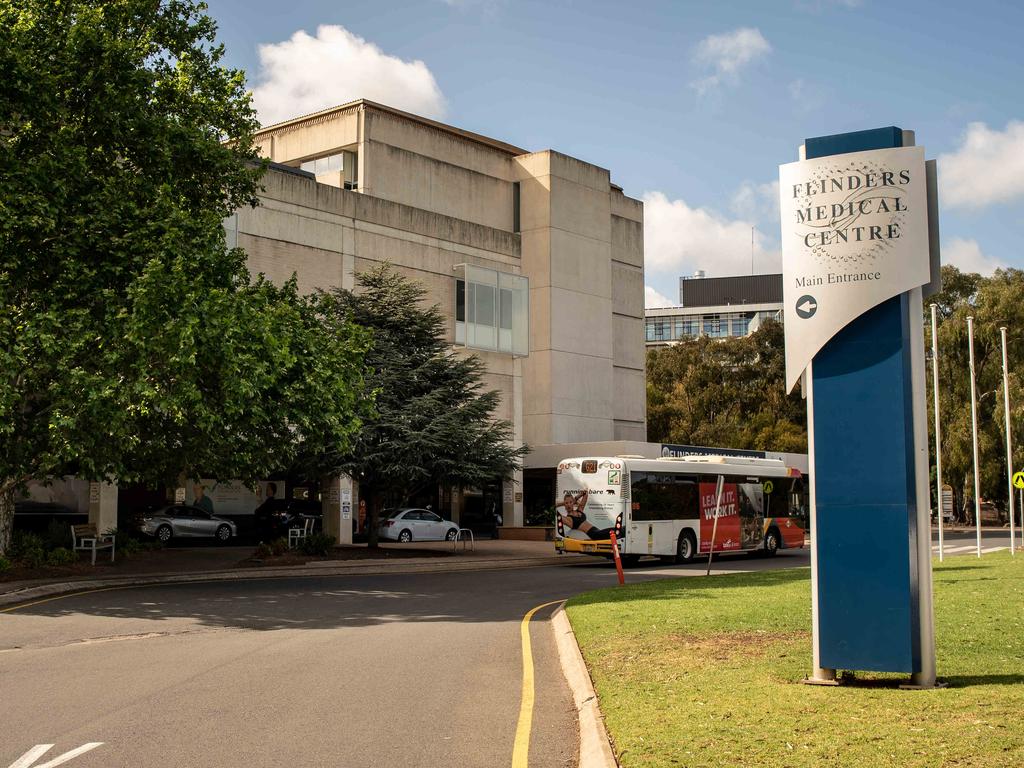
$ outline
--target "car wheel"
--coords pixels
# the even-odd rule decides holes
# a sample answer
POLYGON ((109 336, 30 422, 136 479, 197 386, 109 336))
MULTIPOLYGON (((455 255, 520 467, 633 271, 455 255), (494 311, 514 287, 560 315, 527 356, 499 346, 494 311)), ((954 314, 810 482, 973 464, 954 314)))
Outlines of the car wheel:
POLYGON ((156 532, 156 538, 161 542, 165 544, 171 540, 173 533, 171 526, 167 525, 161 525, 156 532))
POLYGON ((770 557, 775 555, 778 551, 780 547, 780 543, 779 532, 775 529, 771 529, 765 534, 764 545, 764 550, 765 555, 770 557))
POLYGON ((218 543, 225 543, 231 539, 231 528, 227 525, 222 525, 217 528, 215 535, 218 543))
POLYGON ((677 563, 690 563, 694 558, 697 550, 696 543, 693 533, 688 530, 684 530, 680 535, 677 545, 677 552, 676 559, 677 563))
POLYGON ((457 538, 458 533, 457 529, 451 529, 447 531, 445 538, 448 541, 453 541, 457 538))
POLYGON ((412 540, 412 536, 411 532, 407 529, 400 531, 397 541, 407 543, 412 540))

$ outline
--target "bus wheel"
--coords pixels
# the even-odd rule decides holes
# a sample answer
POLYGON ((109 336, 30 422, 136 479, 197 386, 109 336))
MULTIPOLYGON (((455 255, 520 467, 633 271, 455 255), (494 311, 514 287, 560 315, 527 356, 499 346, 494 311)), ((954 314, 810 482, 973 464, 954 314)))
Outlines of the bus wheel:
POLYGON ((688 563, 692 561, 696 553, 696 542, 692 532, 688 530, 681 532, 677 545, 677 550, 676 561, 679 563, 688 563))
POLYGON ((769 530, 766 534, 764 542, 764 554, 770 557, 776 555, 780 546, 779 533, 775 528, 769 530))

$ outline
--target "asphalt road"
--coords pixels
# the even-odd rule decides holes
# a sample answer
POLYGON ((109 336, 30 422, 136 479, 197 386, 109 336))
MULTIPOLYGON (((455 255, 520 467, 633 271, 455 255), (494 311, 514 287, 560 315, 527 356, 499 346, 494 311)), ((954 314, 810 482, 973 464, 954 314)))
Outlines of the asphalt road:
MULTIPOLYGON (((0 767, 11 764, 37 744, 54 744, 36 766, 90 742, 103 744, 70 760, 68 766, 383 766, 485 768, 510 765, 520 706, 523 668, 519 626, 526 611, 540 604, 615 583, 615 569, 597 561, 593 565, 476 572, 309 578, 153 586, 71 596, 0 614, 0 767)), ((578 739, 572 699, 557 659, 547 607, 530 624, 537 689, 528 765, 555 768, 575 765, 578 739)), ((807 553, 794 550, 772 559, 725 557, 715 568, 742 570, 806 565, 807 553)), ((655 563, 627 573, 629 581, 703 572, 703 565, 664 567, 655 563)))
MULTIPOLYGON (((615 569, 599 561, 582 566, 470 572, 347 576, 165 585, 103 591, 51 600, 0 615, 0 766, 56 766, 59 756, 87 744, 103 743, 63 763, 75 768, 94 766, 374 766, 487 768, 510 765, 519 712, 523 672, 520 622, 530 608, 615 582, 615 569), (32 763, 17 760, 36 745, 55 745, 32 763)), ((571 697, 559 666, 546 607, 530 625, 537 685, 528 765, 549 768, 576 765, 577 729, 571 697)), ((806 550, 782 552, 775 558, 724 557, 715 561, 715 571, 806 566, 810 561, 806 550)), ((626 573, 629 581, 703 574, 704 563, 670 567, 650 562, 626 573)), ((947 554, 972 555, 975 538, 971 531, 946 535, 947 554)), ((985 531, 984 551, 1007 546, 1007 534, 985 531)))

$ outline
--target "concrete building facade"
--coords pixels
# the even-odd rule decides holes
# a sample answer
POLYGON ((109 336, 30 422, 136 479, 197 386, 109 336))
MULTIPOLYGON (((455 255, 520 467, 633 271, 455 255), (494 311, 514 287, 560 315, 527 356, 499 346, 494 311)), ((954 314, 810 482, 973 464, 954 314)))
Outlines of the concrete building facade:
MULTIPOLYGON (((479 355, 486 367, 486 384, 503 395, 497 416, 513 422, 516 440, 534 446, 604 440, 646 439, 643 334, 643 203, 624 195, 607 170, 552 150, 532 151, 363 100, 263 128, 256 137, 262 154, 272 161, 259 208, 240 210, 228 224, 229 238, 247 251, 251 270, 281 282, 296 273, 300 290, 354 286, 354 274, 385 262, 423 285, 448 318, 449 340, 456 349, 479 355)), ((508 525, 522 525, 521 477, 502 488, 503 517, 508 525)))

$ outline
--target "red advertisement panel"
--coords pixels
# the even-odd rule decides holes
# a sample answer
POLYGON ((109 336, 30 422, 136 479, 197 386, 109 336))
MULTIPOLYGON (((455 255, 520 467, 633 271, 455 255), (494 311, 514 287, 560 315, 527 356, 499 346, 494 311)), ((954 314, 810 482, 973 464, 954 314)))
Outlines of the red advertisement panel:
MULTIPOLYGON (((725 483, 723 487, 717 527, 714 534, 714 551, 719 552, 741 549, 741 530, 738 503, 737 485, 733 483, 725 483)), ((711 551, 711 545, 717 497, 716 495, 717 487, 716 483, 701 482, 699 486, 700 498, 700 536, 699 551, 705 553, 711 551)))

